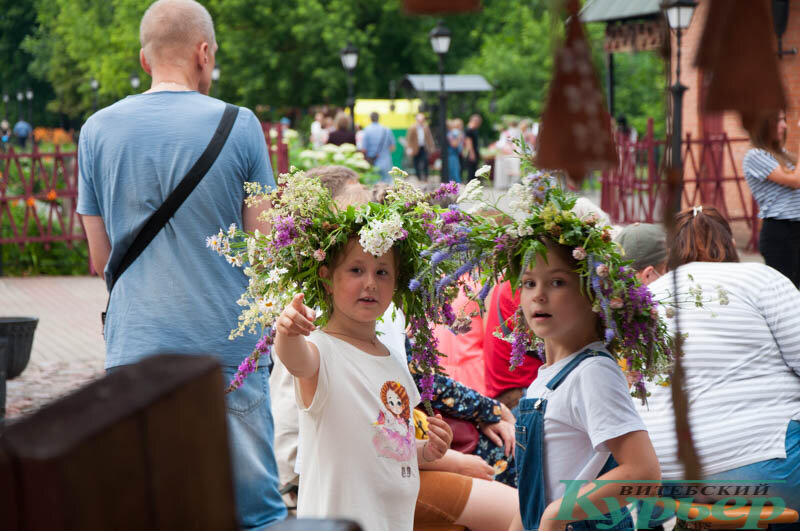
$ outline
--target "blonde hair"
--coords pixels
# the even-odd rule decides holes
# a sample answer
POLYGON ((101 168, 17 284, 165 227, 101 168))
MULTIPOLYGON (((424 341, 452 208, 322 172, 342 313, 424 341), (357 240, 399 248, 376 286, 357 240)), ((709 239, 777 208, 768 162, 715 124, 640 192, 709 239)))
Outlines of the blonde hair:
POLYGON ((345 209, 349 206, 358 206, 364 204, 369 203, 371 199, 370 193, 360 183, 356 182, 357 183, 348 183, 341 189, 337 195, 332 197, 339 208, 345 209))
POLYGON ((187 59, 187 50, 199 43, 206 42, 212 47, 216 42, 213 21, 209 13, 204 6, 193 0, 156 0, 145 12, 140 23, 140 43, 146 59, 151 65, 166 62, 182 65, 187 59))
POLYGON ((350 116, 343 112, 339 112, 336 116, 335 121, 336 129, 341 130, 346 130, 350 128, 351 124, 350 116))
POLYGON ((351 169, 344 166, 334 165, 328 165, 312 168, 305 172, 308 177, 316 177, 329 191, 335 201, 348 185, 359 182, 359 175, 351 169))

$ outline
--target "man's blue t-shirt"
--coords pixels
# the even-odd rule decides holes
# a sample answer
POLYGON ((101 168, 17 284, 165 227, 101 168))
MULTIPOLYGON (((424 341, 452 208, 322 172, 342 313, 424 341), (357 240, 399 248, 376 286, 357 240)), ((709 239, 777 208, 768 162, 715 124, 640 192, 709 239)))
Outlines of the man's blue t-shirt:
MULTIPOLYGON (((133 363, 148 355, 160 353, 215 354, 225 366, 237 366, 254 347, 258 337, 249 334, 230 342, 229 331, 237 326, 240 307, 235 303, 248 284, 242 269, 233 267, 205 245, 205 238, 234 223, 241 228, 245 181, 275 186, 261 126, 252 112, 241 107, 229 137, 213 166, 168 223, 124 273, 113 288, 105 329, 106 368, 133 363)), ((103 217, 112 250, 105 271, 107 281, 146 220, 159 208, 203 152, 216 129, 226 104, 197 92, 158 92, 130 96, 93 115, 81 130, 79 144, 79 180, 78 213, 103 217)))

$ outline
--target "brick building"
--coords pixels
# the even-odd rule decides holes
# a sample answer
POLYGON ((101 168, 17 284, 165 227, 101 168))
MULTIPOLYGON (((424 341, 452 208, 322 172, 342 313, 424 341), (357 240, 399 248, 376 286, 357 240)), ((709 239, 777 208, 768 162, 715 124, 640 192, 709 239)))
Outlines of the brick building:
MULTIPOLYGON (((681 83, 687 87, 683 100, 682 138, 689 136, 692 140, 688 145, 689 152, 684 159, 687 198, 683 204, 714 203, 725 206, 737 232, 737 240, 742 244, 758 231, 752 227, 754 216, 753 206, 748 187, 736 176, 742 177, 741 160, 751 145, 736 113, 706 113, 702 106, 703 73, 693 66, 709 10, 710 0, 697 0, 698 4, 688 29, 681 34, 681 83), (696 190, 695 180, 700 180, 703 190, 696 190), (723 143, 722 132, 731 141, 723 143)), ((607 23, 607 35, 606 50, 611 52, 631 50, 626 41, 609 44, 609 37, 635 33, 631 28, 645 24, 666 24, 660 13, 660 0, 638 0, 634 2, 621 2, 617 0, 587 0, 581 17, 586 21, 603 21, 607 23)), ((780 56, 779 63, 788 101, 787 120, 789 127, 788 149, 796 153, 800 150, 800 59, 797 54, 786 53, 780 56)), ((776 0, 767 2, 771 9, 774 4, 785 6, 788 17, 781 43, 781 50, 800 49, 800 0, 776 0)), ((670 32, 672 57, 670 84, 674 83, 677 51, 675 32, 670 32)), ((777 57, 778 40, 772 30, 774 49, 777 57)), ((613 59, 609 53, 609 62, 613 73, 613 59)), ((757 86, 758 80, 752 82, 757 86)))

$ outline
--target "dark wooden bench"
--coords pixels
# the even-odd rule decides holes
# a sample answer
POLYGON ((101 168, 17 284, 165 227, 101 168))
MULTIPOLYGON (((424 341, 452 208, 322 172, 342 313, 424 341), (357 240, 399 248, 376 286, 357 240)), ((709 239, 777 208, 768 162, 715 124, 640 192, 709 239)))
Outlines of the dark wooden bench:
POLYGON ((167 355, 150 358, 138 364, 126 366, 23 419, 9 424, 0 438, 0 528, 8 531, 69 530, 236 530, 236 523, 221 370, 213 357, 167 355))

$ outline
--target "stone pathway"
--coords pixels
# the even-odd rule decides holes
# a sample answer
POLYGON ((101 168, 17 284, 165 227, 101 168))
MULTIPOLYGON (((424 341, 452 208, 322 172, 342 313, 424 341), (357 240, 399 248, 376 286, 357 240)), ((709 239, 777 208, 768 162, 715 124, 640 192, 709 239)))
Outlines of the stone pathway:
POLYGON ((20 376, 7 382, 6 418, 10 420, 33 411, 103 375, 104 345, 99 315, 106 305, 106 292, 104 282, 98 277, 40 277, 16 278, 0 277, 0 316, 39 317, 39 322, 35 331, 30 363, 20 376))

